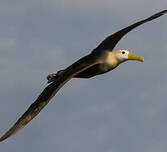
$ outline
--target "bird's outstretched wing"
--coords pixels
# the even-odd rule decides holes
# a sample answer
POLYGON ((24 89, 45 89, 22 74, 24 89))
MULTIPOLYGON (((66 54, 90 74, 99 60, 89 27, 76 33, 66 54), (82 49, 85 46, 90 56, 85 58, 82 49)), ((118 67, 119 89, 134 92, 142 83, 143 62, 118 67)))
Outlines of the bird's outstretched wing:
POLYGON ((18 131, 22 128, 36 116, 47 104, 51 99, 58 91, 63 85, 73 77, 79 73, 94 65, 98 64, 98 62, 95 57, 91 54, 89 55, 84 57, 79 60, 67 68, 63 74, 55 81, 46 87, 36 100, 28 109, 18 120, 0 139, 0 142, 4 140, 12 135, 18 131))
POLYGON ((166 12, 167 14, 167 10, 164 10, 160 12, 155 14, 148 18, 140 21, 129 26, 109 36, 98 45, 93 51, 93 52, 107 50, 113 50, 113 49, 122 37, 135 28, 145 23, 155 19, 165 14, 166 12))

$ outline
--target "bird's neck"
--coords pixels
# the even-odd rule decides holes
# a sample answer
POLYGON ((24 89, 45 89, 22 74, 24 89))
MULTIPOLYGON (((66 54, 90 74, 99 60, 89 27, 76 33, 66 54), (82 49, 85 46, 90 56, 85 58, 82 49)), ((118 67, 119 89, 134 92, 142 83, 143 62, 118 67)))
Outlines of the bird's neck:
POLYGON ((106 57, 105 60, 106 64, 107 64, 113 67, 114 68, 118 66, 120 64, 116 58, 115 53, 116 52, 107 51, 106 53, 106 57))

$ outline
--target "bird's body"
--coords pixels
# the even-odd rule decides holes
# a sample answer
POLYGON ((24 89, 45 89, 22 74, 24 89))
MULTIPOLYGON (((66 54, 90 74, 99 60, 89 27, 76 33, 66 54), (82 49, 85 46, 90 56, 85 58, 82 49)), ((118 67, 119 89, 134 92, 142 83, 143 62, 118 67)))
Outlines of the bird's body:
POLYGON ((32 120, 48 103, 51 99, 59 90, 64 84, 72 78, 88 78, 101 74, 105 73, 112 70, 118 66, 120 64, 128 60, 137 60, 143 62, 144 58, 133 54, 126 50, 120 50, 112 51, 120 39, 130 31, 139 26, 142 24, 157 18, 167 13, 167 10, 164 10, 146 19, 142 20, 123 29, 113 34, 108 37, 103 41, 88 55, 80 59, 70 66, 65 69, 49 75, 47 78, 49 84, 38 97, 34 103, 30 105, 28 109, 18 120, 0 139, 0 142, 11 136, 22 128, 32 120))
POLYGON ((101 52, 98 54, 91 54, 95 56, 96 59, 97 57, 100 63, 89 68, 75 76, 77 78, 88 78, 101 74, 103 74, 110 71, 118 66, 119 62, 115 59, 114 52, 108 51, 103 51, 105 52, 101 52))
MULTIPOLYGON (((92 56, 90 57, 95 58, 99 61, 99 64, 97 64, 85 70, 74 76, 76 78, 91 78, 91 77, 105 73, 117 67, 118 66, 118 62, 114 57, 114 52, 108 51, 103 51, 105 52, 93 53, 88 56, 92 56)), ((56 80, 65 70, 61 70, 56 73, 52 73, 50 76, 52 77, 53 75, 53 77, 52 81, 49 82, 51 82, 56 80), (54 78, 55 76, 55 80, 54 78)))

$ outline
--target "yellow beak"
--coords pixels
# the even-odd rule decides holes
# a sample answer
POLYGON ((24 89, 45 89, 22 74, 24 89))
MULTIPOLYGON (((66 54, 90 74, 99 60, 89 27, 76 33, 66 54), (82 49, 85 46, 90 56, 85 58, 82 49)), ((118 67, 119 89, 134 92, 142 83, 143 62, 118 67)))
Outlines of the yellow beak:
POLYGON ((135 54, 129 52, 128 56, 128 60, 137 60, 143 62, 144 62, 144 58, 140 56, 136 56, 135 54))

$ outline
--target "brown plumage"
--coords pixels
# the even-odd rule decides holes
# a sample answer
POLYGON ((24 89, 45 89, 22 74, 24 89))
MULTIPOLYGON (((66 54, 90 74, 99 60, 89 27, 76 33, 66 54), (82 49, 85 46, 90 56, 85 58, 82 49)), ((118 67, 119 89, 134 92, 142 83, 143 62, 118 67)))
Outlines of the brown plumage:
POLYGON ((52 81, 49 81, 50 84, 46 87, 36 100, 28 109, 18 120, 0 139, 0 142, 11 136, 22 128, 38 114, 48 103, 51 99, 65 83, 74 77, 83 78, 87 78, 92 77, 96 75, 105 73, 113 69, 119 65, 121 63, 127 60, 135 60, 144 61, 143 57, 136 56, 133 54, 125 50, 120 50, 113 52, 112 51, 113 49, 121 38, 130 31, 140 25, 147 22, 157 18, 167 13, 167 10, 164 10, 146 19, 140 21, 121 30, 108 37, 103 41, 88 55, 82 58, 61 72, 59 72, 59 74, 52 77, 47 77, 52 81))

